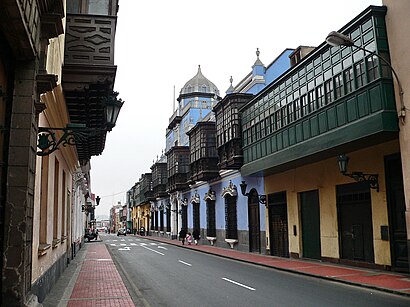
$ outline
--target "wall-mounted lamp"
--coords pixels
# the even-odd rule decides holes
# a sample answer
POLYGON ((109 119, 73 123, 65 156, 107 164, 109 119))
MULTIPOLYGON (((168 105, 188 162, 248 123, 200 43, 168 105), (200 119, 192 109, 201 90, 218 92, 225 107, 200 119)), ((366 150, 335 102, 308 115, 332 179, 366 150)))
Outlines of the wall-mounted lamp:
POLYGON ((38 156, 46 156, 57 150, 60 145, 66 146, 67 145, 76 145, 76 142, 81 141, 86 141, 88 137, 96 136, 111 130, 115 125, 121 108, 124 102, 120 99, 117 99, 118 92, 113 92, 111 95, 101 98, 105 109, 105 128, 88 128, 85 124, 75 123, 68 123, 65 128, 39 127, 38 130, 38 138, 37 147, 41 150, 36 152, 38 156), (63 131, 63 134, 58 140, 55 131, 63 131))
MULTIPOLYGON (((240 186, 242 195, 249 197, 249 193, 246 193, 247 185, 245 181, 241 181, 240 186)), ((259 203, 266 205, 267 204, 266 199, 266 195, 262 194, 263 195, 259 195, 259 203)))
POLYGON ((330 45, 335 47, 338 46, 347 46, 354 47, 360 49, 377 57, 390 68, 393 74, 396 79, 399 89, 399 93, 400 105, 401 108, 398 114, 403 124, 406 113, 406 109, 404 103, 403 97, 404 93, 401 83, 396 72, 389 62, 382 57, 376 53, 360 46, 354 44, 354 41, 348 36, 335 31, 331 31, 326 38, 326 42, 330 45))
POLYGON ((349 158, 344 154, 342 154, 337 157, 337 160, 340 172, 342 175, 347 176, 354 179, 355 181, 360 182, 367 182, 372 189, 376 189, 377 192, 379 192, 378 174, 366 174, 362 172, 356 172, 348 173, 347 170, 349 158))
POLYGON ((96 198, 96 206, 98 206, 100 202, 101 199, 98 195, 96 198))

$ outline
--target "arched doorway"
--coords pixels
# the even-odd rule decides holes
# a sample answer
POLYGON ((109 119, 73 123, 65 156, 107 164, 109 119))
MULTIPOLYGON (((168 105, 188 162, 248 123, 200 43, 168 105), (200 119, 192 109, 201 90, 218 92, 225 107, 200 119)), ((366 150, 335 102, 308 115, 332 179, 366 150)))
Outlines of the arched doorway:
POLYGON ((254 189, 252 189, 249 194, 248 201, 248 215, 249 237, 249 252, 256 252, 260 253, 260 216, 259 199, 257 191, 254 189))

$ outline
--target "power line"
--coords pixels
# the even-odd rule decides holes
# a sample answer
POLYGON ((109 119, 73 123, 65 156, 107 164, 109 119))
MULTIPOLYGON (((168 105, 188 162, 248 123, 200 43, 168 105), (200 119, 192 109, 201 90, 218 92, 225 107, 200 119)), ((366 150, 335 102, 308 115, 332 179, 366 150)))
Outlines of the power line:
POLYGON ((121 191, 123 192, 119 192, 114 194, 102 196, 99 197, 101 198, 111 197, 124 193, 126 193, 128 191, 121 191))

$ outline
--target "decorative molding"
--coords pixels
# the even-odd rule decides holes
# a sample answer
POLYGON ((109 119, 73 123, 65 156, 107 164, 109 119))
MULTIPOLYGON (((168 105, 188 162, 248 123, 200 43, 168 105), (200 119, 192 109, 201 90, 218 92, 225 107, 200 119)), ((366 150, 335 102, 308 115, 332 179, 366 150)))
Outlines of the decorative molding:
POLYGON ((227 195, 234 197, 236 197, 238 195, 237 191, 237 187, 233 184, 231 180, 230 179, 229 184, 227 187, 223 188, 221 195, 224 199, 227 195))
POLYGON ((200 203, 200 197, 198 193, 197 192, 196 190, 195 193, 192 197, 191 195, 191 199, 190 202, 191 204, 196 203, 200 203))
POLYGON ((209 201, 207 200, 214 201, 216 200, 216 192, 214 191, 210 188, 208 192, 206 193, 204 197, 204 201, 209 201))

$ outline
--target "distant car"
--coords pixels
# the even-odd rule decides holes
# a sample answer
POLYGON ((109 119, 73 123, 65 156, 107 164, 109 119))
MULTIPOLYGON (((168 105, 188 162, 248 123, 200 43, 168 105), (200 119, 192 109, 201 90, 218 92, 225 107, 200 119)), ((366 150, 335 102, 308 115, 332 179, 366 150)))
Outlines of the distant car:
POLYGON ((124 228, 120 228, 119 230, 118 228, 117 236, 123 235, 126 236, 126 229, 124 228))

